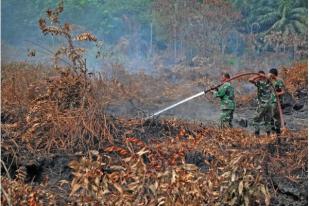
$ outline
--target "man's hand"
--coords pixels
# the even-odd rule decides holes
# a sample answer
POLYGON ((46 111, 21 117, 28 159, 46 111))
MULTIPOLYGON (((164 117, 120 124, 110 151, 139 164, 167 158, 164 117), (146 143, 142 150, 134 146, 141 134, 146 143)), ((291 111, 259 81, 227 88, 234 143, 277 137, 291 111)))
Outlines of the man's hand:
POLYGON ((276 89, 276 94, 279 96, 281 96, 285 94, 285 91, 282 89, 278 89, 277 91, 276 89))
POLYGON ((267 78, 272 79, 276 78, 275 77, 273 74, 269 73, 267 76, 267 78))
POLYGON ((213 89, 215 90, 211 90, 212 94, 215 94, 217 91, 217 89, 213 89))
POLYGON ((258 75, 256 75, 254 76, 248 79, 250 80, 247 80, 251 83, 255 84, 256 80, 261 77, 258 75))
POLYGON ((218 91, 218 87, 212 87, 211 90, 214 91, 218 91))
POLYGON ((219 90, 218 89, 217 87, 212 87, 212 88, 204 90, 204 93, 207 94, 208 92, 212 92, 213 93, 219 90))

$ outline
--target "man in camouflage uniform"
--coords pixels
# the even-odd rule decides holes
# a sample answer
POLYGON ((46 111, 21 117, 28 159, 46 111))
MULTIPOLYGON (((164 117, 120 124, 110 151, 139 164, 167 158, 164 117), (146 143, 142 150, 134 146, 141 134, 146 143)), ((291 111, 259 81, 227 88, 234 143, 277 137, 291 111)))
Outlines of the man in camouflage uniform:
MULTIPOLYGON (((269 78, 271 81, 278 97, 279 97, 280 103, 282 106, 283 98, 283 97, 285 93, 285 88, 284 83, 282 79, 278 78, 278 72, 276 68, 273 68, 269 70, 269 78)), ((276 98, 275 94, 273 92, 272 97, 272 110, 273 108, 272 117, 272 123, 273 121, 272 130, 279 134, 281 133, 280 115, 276 98)))
POLYGON ((249 79, 249 82, 253 83, 257 88, 257 101, 258 107, 257 107, 255 115, 253 119, 253 123, 255 130, 255 135, 258 136, 260 135, 260 131, 261 123, 264 122, 265 130, 266 128, 267 135, 270 135, 271 130, 272 126, 272 113, 273 95, 273 91, 271 83, 266 77, 264 72, 263 71, 259 71, 259 75, 253 77, 249 79))
POLYGON ((214 92, 214 97, 220 98, 220 107, 221 111, 220 116, 220 122, 221 128, 226 127, 232 127, 232 123, 233 115, 235 108, 234 92, 234 88, 231 86, 230 82, 226 82, 230 79, 230 75, 228 73, 224 73, 221 80, 223 83, 224 84, 220 86, 217 91, 214 92))

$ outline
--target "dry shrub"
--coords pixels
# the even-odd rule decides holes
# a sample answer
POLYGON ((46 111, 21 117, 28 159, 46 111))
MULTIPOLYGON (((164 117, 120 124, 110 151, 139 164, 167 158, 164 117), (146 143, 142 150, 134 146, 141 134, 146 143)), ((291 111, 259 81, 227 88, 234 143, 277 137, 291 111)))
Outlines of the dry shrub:
POLYGON ((294 94, 296 92, 303 89, 307 88, 308 82, 308 67, 307 63, 298 63, 289 68, 283 68, 282 76, 285 83, 287 89, 294 94))
POLYGON ((42 65, 32 65, 25 63, 20 63, 14 63, 2 65, 2 69, 1 73, 2 77, 1 89, 2 103, 2 107, 4 110, 9 109, 13 109, 17 107, 23 107, 27 105, 39 95, 43 93, 45 89, 42 84, 45 78, 53 74, 55 71, 48 69, 42 65))
POLYGON ((63 24, 59 21, 59 17, 64 10, 64 4, 63 0, 59 0, 56 8, 52 9, 48 9, 45 16, 39 19, 38 24, 40 29, 44 35, 61 36, 66 39, 66 45, 62 47, 58 48, 54 55, 55 61, 55 65, 58 65, 58 61, 61 60, 67 64, 72 66, 76 71, 85 73, 87 72, 86 63, 84 56, 85 48, 78 48, 74 45, 73 40, 83 41, 87 40, 88 41, 96 42, 97 38, 89 32, 84 32, 75 36, 72 32, 72 25, 68 23, 63 23, 63 24), (68 63, 64 58, 68 59, 72 64, 68 63))
MULTIPOLYGON (((298 165, 291 163, 289 169, 305 169, 305 162, 303 158, 306 148, 292 152, 282 157, 273 157, 266 152, 268 145, 273 143, 276 139, 266 137, 255 139, 240 130, 227 130, 219 131, 213 127, 196 131, 180 129, 178 135, 171 139, 165 139, 159 142, 146 145, 136 138, 126 138, 121 147, 108 147, 103 154, 93 150, 79 161, 69 163, 74 172, 74 178, 71 184, 71 198, 73 202, 93 204, 102 202, 106 205, 197 205, 205 204, 212 205, 239 205, 270 204, 272 188, 266 183, 267 169, 265 165, 272 164, 281 165, 277 162, 295 161, 298 165), (211 156, 213 160, 206 160, 210 166, 208 172, 203 172, 195 165, 185 163, 185 153, 190 151, 202 151, 205 156, 211 156), (298 154, 299 151, 302 155, 298 157, 289 154, 298 154), (116 153, 119 158, 114 158, 116 153)), ((285 140, 296 147, 302 145, 291 135, 285 140)), ((293 133, 296 137, 302 134, 293 133)), ((283 168, 277 168, 278 172, 283 168)), ((283 171, 280 175, 286 175, 283 171)))
MULTIPOLYGON (((10 134, 23 144, 27 145, 29 152, 34 153, 41 150, 44 153, 48 153, 52 150, 65 150, 71 148, 71 151, 76 150, 87 150, 99 142, 99 145, 106 140, 113 141, 110 132, 109 123, 103 110, 105 105, 96 100, 91 78, 87 72, 86 63, 83 56, 84 48, 76 48, 74 44, 70 24, 66 23, 62 25, 59 21, 59 16, 63 10, 63 1, 59 1, 58 6, 54 9, 47 10, 47 15, 39 20, 39 26, 43 34, 55 35, 65 37, 67 43, 55 53, 55 58, 65 57, 72 62, 72 66, 68 67, 60 67, 56 66, 53 70, 53 74, 42 77, 50 72, 37 69, 22 70, 24 66, 16 65, 18 72, 15 72, 12 78, 26 78, 26 82, 20 82, 12 81, 7 77, 7 84, 3 85, 5 93, 3 94, 4 104, 9 113, 15 113, 16 104, 15 101, 19 103, 18 108, 22 107, 24 110, 23 114, 18 121, 13 122, 18 127, 11 127, 9 124, 4 127, 6 134, 10 134), (29 75, 34 75, 35 78, 29 78, 29 75), (32 94, 26 97, 25 93, 32 94), (22 105, 18 102, 23 101, 22 105), (24 73, 28 74, 24 77, 24 73)), ((80 41, 85 40, 96 41, 96 37, 89 33, 83 33, 77 36, 80 41)), ((9 67, 7 68, 8 76, 12 75, 9 67)))
POLYGON ((31 206, 44 205, 49 206, 56 205, 56 196, 51 192, 47 190, 43 186, 35 187, 28 185, 18 181, 7 179, 9 178, 3 177, 1 179, 1 205, 10 205, 31 206))
MULTIPOLYGON (((163 172, 151 171, 144 162, 142 155, 150 151, 143 149, 135 154, 121 161, 119 165, 114 165, 107 167, 113 172, 109 174, 104 172, 94 172, 97 171, 101 171, 99 165, 104 165, 104 161, 100 161, 100 159, 87 165, 97 165, 94 170, 86 166, 87 159, 82 160, 81 164, 77 162, 72 162, 71 167, 76 171, 74 180, 72 182, 72 194, 74 194, 80 186, 85 196, 77 202, 84 200, 83 204, 88 203, 97 203, 102 202, 107 205, 130 205, 134 204, 145 205, 175 205, 173 204, 189 205, 193 202, 202 204, 204 197, 202 196, 203 186, 195 183, 204 176, 202 173, 197 172, 197 166, 186 164, 181 167, 169 167, 163 172), (88 168, 88 173, 83 172, 84 168, 88 168)), ((78 196, 81 194, 75 194, 78 196)))
POLYGON ((22 140, 28 142, 37 149, 41 149, 49 151, 52 149, 67 149, 71 148, 77 150, 86 150, 94 145, 98 142, 102 142, 101 139, 104 139, 112 141, 108 124, 107 119, 101 106, 97 104, 93 95, 90 81, 85 75, 77 75, 69 71, 66 71, 59 77, 47 81, 47 93, 37 98, 30 104, 26 120, 25 130, 21 135, 22 140))
MULTIPOLYGON (((99 142, 99 149, 104 141, 114 141, 110 132, 113 123, 109 121, 104 111, 105 103, 98 100, 94 91, 93 82, 89 76, 66 68, 54 70, 47 70, 32 66, 15 64, 4 66, 4 74, 5 78, 2 84, 2 121, 3 119, 2 131, 21 145, 27 145, 28 151, 34 154, 39 151, 47 153, 53 150, 65 149, 74 150, 87 150, 92 147, 96 147, 99 142), (20 81, 12 81, 17 78, 20 81), (6 119, 10 119, 7 123, 6 119), (10 115, 10 118, 5 117, 10 115)), ((9 142, 4 142, 3 147, 12 147, 9 142)), ((17 150, 18 146, 12 145, 17 150)))

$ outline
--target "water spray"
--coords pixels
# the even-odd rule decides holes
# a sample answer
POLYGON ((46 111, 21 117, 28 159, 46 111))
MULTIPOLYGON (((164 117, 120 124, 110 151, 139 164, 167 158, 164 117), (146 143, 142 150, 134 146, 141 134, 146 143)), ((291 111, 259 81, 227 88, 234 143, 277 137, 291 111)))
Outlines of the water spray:
MULTIPOLYGON (((204 91, 198 93, 185 99, 178 102, 170 106, 158 111, 145 119, 149 119, 154 117, 177 106, 182 104, 209 92, 218 88, 224 84, 225 82, 229 82, 233 80, 244 76, 255 75, 260 75, 259 73, 251 72, 249 73, 245 73, 239 74, 222 83, 219 84, 204 91)), ((284 122, 282 110, 279 97, 278 96, 273 85, 271 84, 274 91, 277 102, 277 106, 279 111, 281 128, 284 128, 284 122)), ((266 76, 265 78, 269 81, 270 81, 266 76)))
POLYGON ((159 111, 146 118, 147 119, 151 118, 160 114, 177 106, 191 100, 204 94, 205 94, 205 91, 201 92, 200 92, 192 96, 178 102, 174 104, 159 111))

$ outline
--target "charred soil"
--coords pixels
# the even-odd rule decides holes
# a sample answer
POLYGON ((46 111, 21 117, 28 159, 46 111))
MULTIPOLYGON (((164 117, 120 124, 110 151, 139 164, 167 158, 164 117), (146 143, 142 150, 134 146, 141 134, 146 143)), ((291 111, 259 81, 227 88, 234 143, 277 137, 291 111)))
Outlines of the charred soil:
MULTIPOLYGON (((296 112, 293 108, 291 115, 286 115, 289 129, 282 132, 278 138, 277 135, 256 137, 244 129, 219 129, 212 125, 174 119, 149 119, 116 117, 109 114, 105 110, 112 100, 111 94, 115 91, 130 96, 121 98, 123 102, 133 97, 127 91, 112 80, 104 80, 64 70, 55 77, 44 79, 44 77, 21 74, 10 65, 10 70, 4 70, 5 77, 2 83, 1 140, 1 172, 2 182, 1 204, 6 205, 63 205, 67 204, 122 205, 283 205, 307 205, 307 188, 308 182, 307 129, 305 124, 298 124, 299 119, 306 121, 307 107, 305 88, 291 88, 291 94, 304 106, 296 112), (12 80, 20 78, 19 83, 12 80)), ((146 100, 145 105, 150 104, 146 100)))

